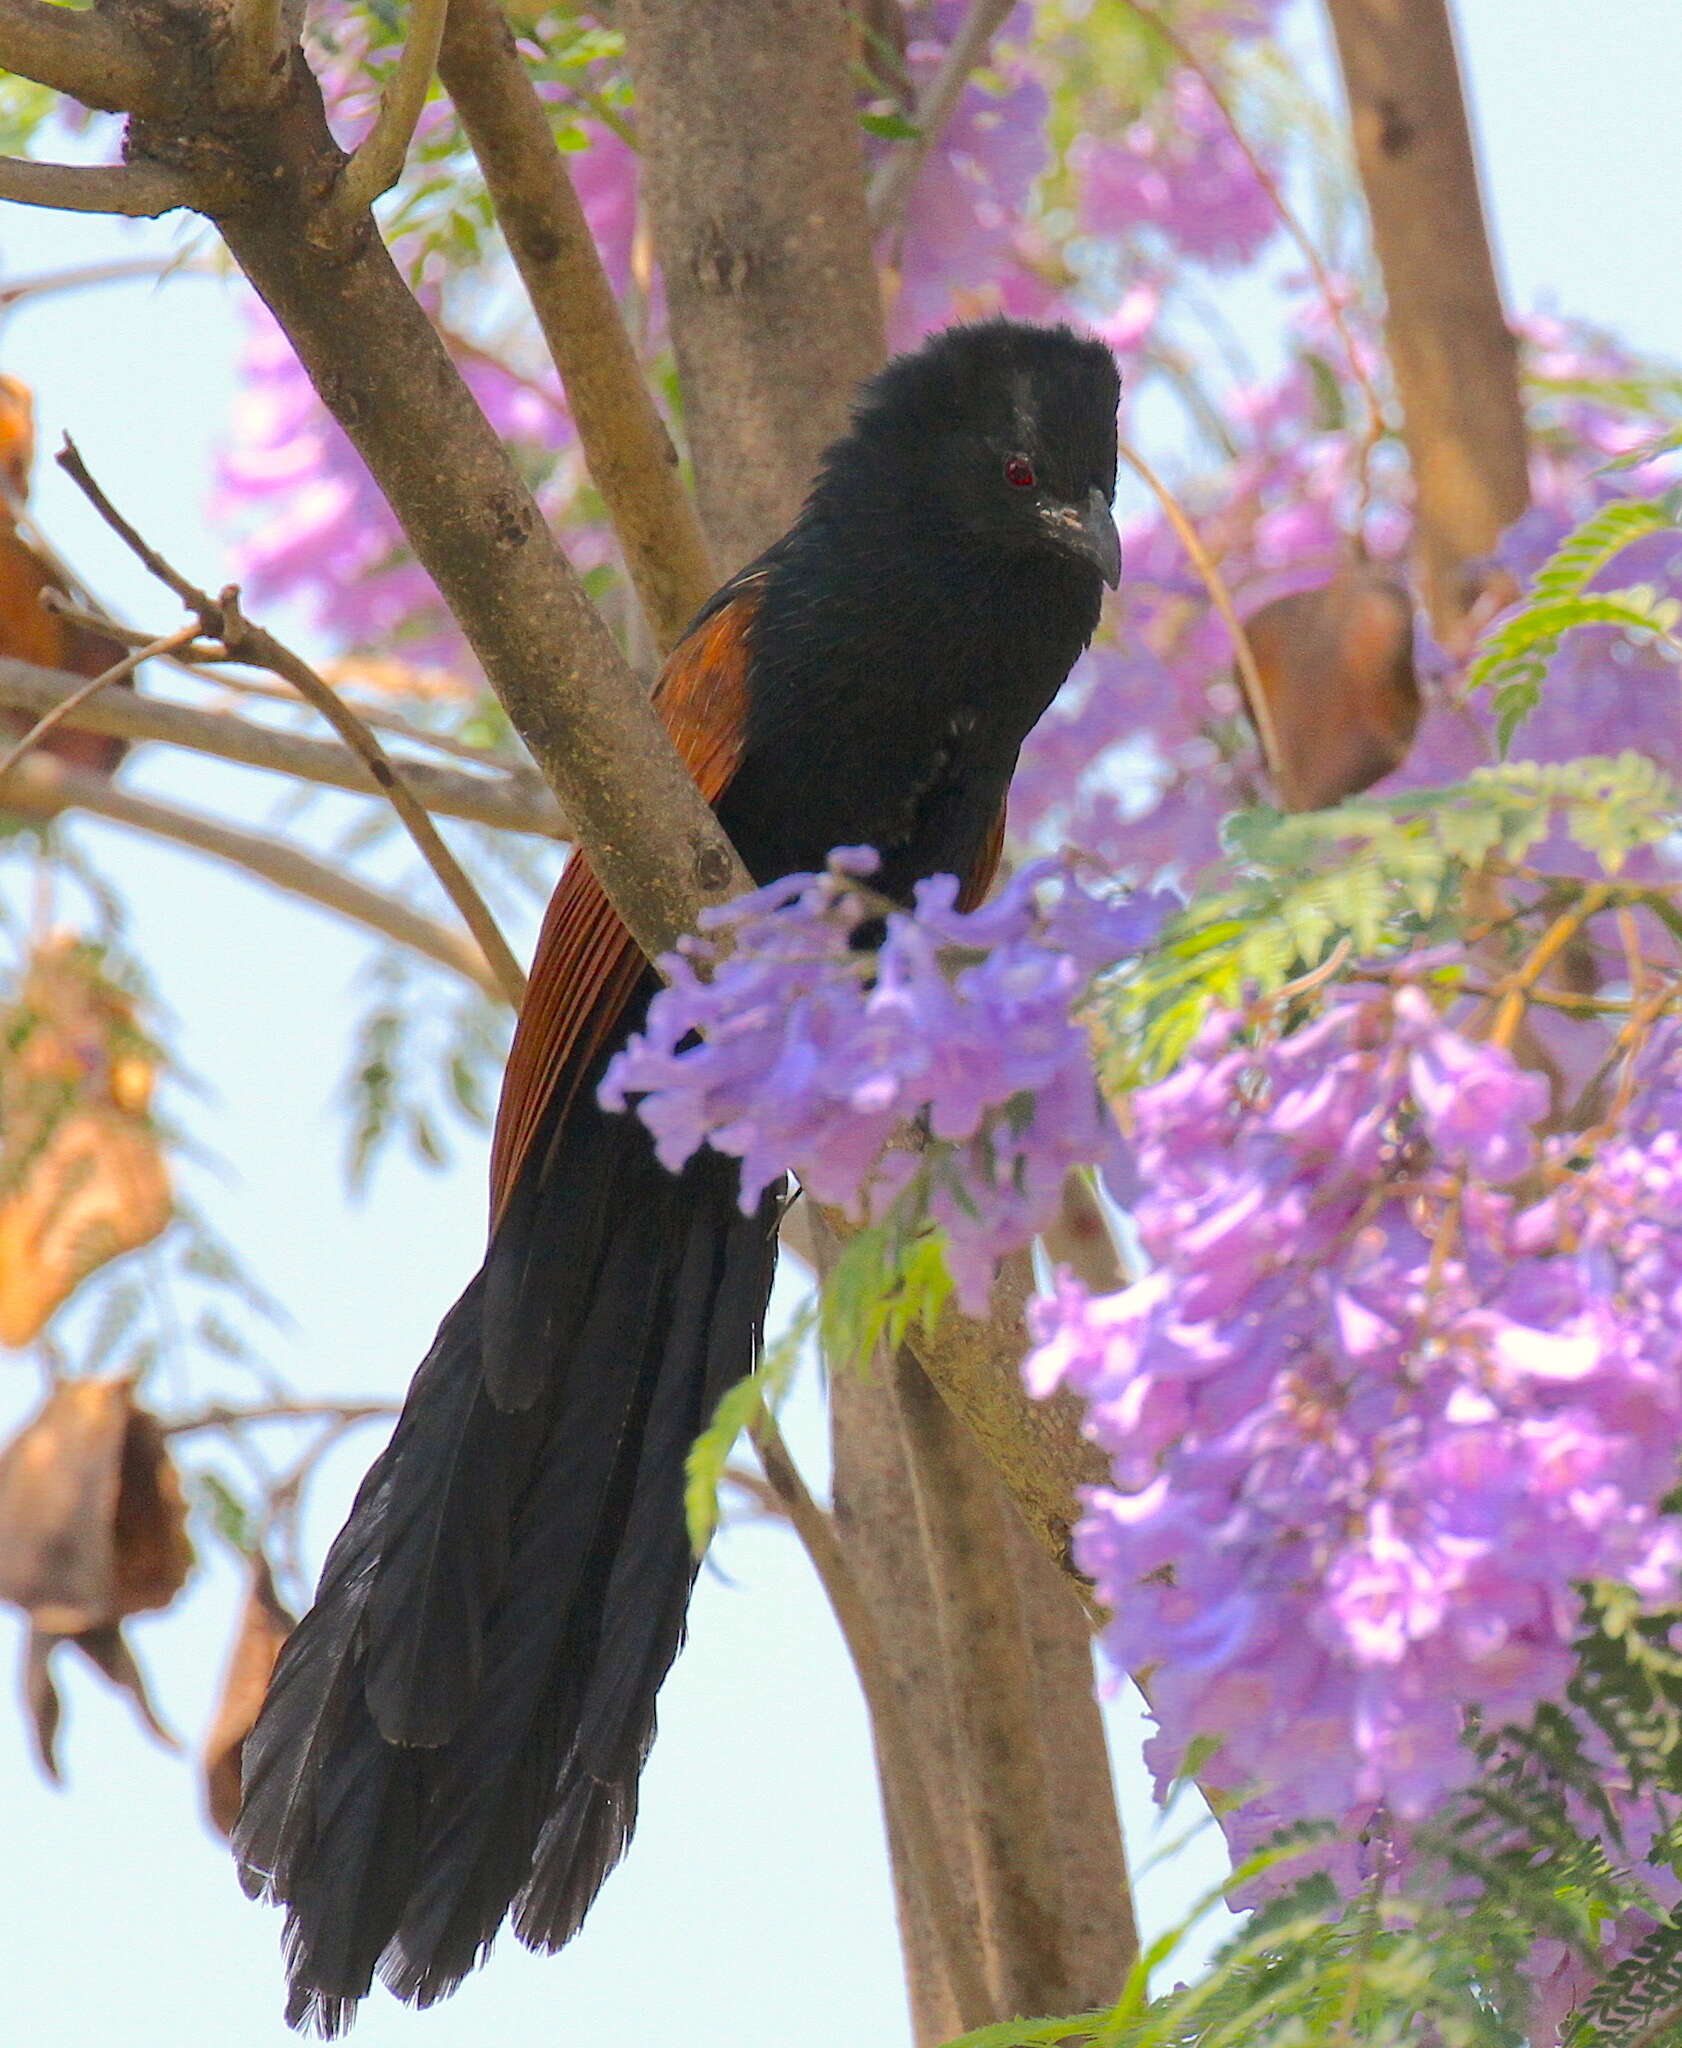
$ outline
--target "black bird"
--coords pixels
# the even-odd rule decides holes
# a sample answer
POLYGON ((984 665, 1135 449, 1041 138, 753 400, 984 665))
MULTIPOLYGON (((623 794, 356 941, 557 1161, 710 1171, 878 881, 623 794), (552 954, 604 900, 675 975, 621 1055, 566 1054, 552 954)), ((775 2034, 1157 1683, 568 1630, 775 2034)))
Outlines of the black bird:
MULTIPOLYGON (((658 985, 580 855, 572 859, 548 909, 507 1071, 492 1161, 493 1226, 483 1266, 449 1313, 328 1557, 314 1605, 285 1648, 246 1753, 236 1849, 247 1891, 285 1902, 290 2022, 341 2032, 377 1971, 400 1997, 427 2005, 478 1963, 507 1914, 527 1945, 553 1950, 572 1936, 629 1839, 660 1686, 680 1644, 694 1574, 683 1512, 684 1456, 723 1392, 752 1367, 772 1278, 781 1188, 742 1215, 735 1164, 710 1150, 668 1175, 636 1118, 598 1107, 596 1085, 658 985)), ((1118 372, 1106 347, 1069 331, 997 321, 945 331, 871 381, 790 532, 713 596, 668 661, 656 694, 667 727, 757 881, 820 867, 835 845, 869 843, 882 854, 876 887, 900 901, 929 873, 957 873, 970 906, 984 896, 998 859, 1006 795, 1021 745, 1090 638, 1121 563, 1110 507, 1116 479, 1118 372)))

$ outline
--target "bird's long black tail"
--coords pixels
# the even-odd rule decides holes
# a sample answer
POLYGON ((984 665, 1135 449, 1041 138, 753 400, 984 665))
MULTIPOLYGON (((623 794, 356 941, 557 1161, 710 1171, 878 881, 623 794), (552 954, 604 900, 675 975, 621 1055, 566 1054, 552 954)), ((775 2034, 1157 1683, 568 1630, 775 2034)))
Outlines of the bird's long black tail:
POLYGON ((548 1949, 569 1939, 630 1838, 658 1688, 679 1646, 694 1572, 683 1513, 684 1458, 724 1389, 752 1365, 775 1258, 776 1195, 742 1216, 733 1165, 704 1151, 677 1177, 662 1171, 639 1124, 595 1106, 599 1061, 532 1146, 480 1272, 450 1312, 328 1558, 314 1606, 285 1648, 245 1756, 245 1799, 234 1843, 247 1889, 286 1903, 291 2022, 341 2032, 377 1970, 400 1996, 426 2005, 446 1993, 475 1965, 510 1909, 521 1940, 548 1949))

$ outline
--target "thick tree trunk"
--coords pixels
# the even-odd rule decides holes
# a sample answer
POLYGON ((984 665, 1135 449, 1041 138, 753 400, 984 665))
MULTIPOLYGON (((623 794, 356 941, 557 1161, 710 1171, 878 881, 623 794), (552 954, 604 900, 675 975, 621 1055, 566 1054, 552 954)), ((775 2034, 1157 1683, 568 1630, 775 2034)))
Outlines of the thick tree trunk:
POLYGON ((869 242, 861 143, 847 64, 847 16, 839 0, 741 0, 698 8, 689 0, 621 0, 616 18, 626 35, 638 99, 638 122, 650 213, 668 301, 702 517, 718 562, 727 573, 752 557, 790 522, 824 448, 844 426, 851 393, 884 357, 882 313, 869 242))
POLYGON ((1418 552, 1430 611, 1438 633, 1450 632, 1468 603, 1465 567, 1487 555, 1528 504, 1527 447, 1514 337, 1505 319, 1483 209, 1447 0, 1326 0, 1347 90, 1355 149, 1387 297, 1387 333, 1418 496, 1418 552))
MULTIPOLYGON (((927 1905, 901 1851, 891 1800, 886 1813, 916 2038, 926 2045, 988 2020, 1099 2002, 1118 1987, 1134 1942, 1115 1803, 1090 1676, 1089 1625, 1066 1588, 1056 1604, 1042 1597, 1055 1567, 1036 1559, 975 1445, 947 1412, 914 1359, 904 1354, 867 1381, 839 1375, 833 1391, 836 1525, 873 1616, 919 1754, 906 1762, 930 1792, 957 1919, 977 1943, 992 2010, 965 2011, 948 1986, 927 1905), (1086 1679, 1053 1720, 1056 1768, 1051 1768, 1031 1666, 1036 1649, 1086 1679), (1109 1884, 1111 1913, 1093 1915, 1092 1879, 1071 1876, 1083 1866, 1109 1884)), ((678 0, 620 0, 635 82, 655 244, 664 277, 703 518, 715 556, 727 568, 752 557, 794 517, 824 446, 842 428, 853 389, 882 361, 884 345, 847 56, 846 19, 838 0, 749 0, 700 12, 678 0)), ((1022 1344, 1018 1323, 989 1331, 1006 1344, 995 1369, 1021 1403, 1013 1365, 1022 1344)), ((1067 1516, 1066 1478, 1054 1513, 1067 1516)))

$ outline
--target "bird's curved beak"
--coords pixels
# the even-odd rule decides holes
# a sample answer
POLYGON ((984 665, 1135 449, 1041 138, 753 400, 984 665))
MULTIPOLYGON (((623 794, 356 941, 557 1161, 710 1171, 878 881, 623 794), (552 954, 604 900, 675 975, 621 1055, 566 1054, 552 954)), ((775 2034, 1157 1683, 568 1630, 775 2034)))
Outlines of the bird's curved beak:
POLYGON ((1120 543, 1109 503, 1100 489, 1093 487, 1084 508, 1060 505, 1047 507, 1043 515, 1053 538, 1060 547, 1095 566, 1107 587, 1114 589, 1119 585, 1122 565, 1120 543))

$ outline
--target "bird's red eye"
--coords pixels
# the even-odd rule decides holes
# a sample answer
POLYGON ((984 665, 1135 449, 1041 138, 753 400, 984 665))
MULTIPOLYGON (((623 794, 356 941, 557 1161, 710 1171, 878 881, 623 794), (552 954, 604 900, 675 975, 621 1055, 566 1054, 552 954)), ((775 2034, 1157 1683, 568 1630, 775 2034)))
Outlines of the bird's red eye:
POLYGON ((1033 486, 1036 480, 1034 468, 1027 457, 1014 454, 1005 461, 1004 474, 1008 483, 1015 487, 1024 488, 1033 486))

